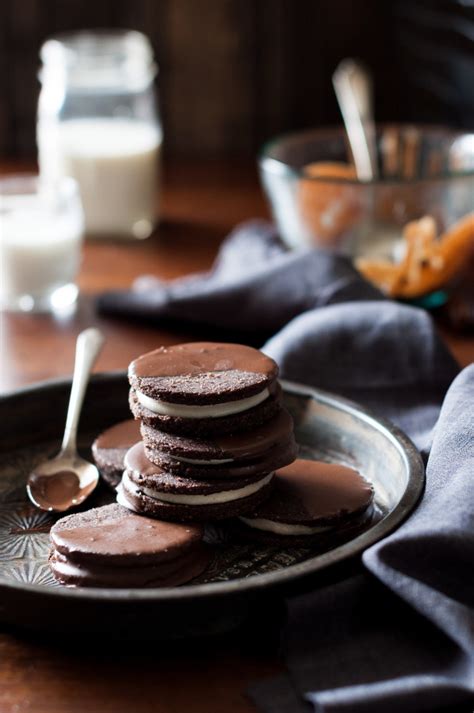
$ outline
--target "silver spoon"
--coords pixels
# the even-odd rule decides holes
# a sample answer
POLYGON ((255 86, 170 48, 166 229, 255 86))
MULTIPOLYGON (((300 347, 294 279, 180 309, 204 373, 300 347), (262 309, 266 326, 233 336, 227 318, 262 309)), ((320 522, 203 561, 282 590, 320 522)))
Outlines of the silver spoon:
POLYGON ((77 432, 79 419, 85 393, 91 370, 104 343, 104 337, 98 329, 90 328, 80 333, 77 339, 74 372, 64 435, 60 452, 55 457, 40 464, 29 474, 26 493, 35 506, 43 510, 50 511, 63 512, 82 503, 92 492, 98 483, 99 475, 97 468, 77 454, 77 432))
POLYGON ((377 152, 375 138, 375 129, 372 106, 372 81, 369 73, 362 64, 352 59, 344 59, 337 67, 332 77, 333 85, 342 115, 356 170, 357 178, 362 181, 370 181, 377 178, 377 152))

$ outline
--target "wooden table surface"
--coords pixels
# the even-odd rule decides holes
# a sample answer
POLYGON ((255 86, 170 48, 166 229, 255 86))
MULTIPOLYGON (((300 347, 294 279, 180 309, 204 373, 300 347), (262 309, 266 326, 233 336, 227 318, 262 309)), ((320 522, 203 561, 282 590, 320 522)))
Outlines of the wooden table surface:
MULTIPOLYGON (((136 276, 146 273, 169 278, 209 268, 222 237, 239 221, 256 216, 266 217, 268 213, 252 166, 238 163, 179 163, 166 168, 162 226, 152 238, 143 242, 90 242, 86 244, 79 282, 81 290, 79 308, 74 316, 58 318, 25 314, 1 316, 1 350, 0 391, 4 392, 29 383, 71 373, 76 335, 86 326, 98 325, 106 335, 106 344, 95 370, 125 369, 132 358, 159 345, 199 337, 195 334, 173 332, 118 320, 99 317, 94 313, 94 296, 103 289, 128 287, 136 276)), ((152 713, 222 713, 248 713, 255 710, 243 693, 251 682, 276 673, 281 669, 276 645, 260 646, 250 638, 234 637, 208 643, 184 643, 170 647, 162 644, 142 645, 124 641, 117 646, 106 643, 60 645, 31 635, 2 632, 0 636, 0 713, 152 713)), ((474 360, 474 339, 443 332, 443 337, 462 365, 474 360)), ((0 171, 7 172, 19 167, 3 164, 0 171)))

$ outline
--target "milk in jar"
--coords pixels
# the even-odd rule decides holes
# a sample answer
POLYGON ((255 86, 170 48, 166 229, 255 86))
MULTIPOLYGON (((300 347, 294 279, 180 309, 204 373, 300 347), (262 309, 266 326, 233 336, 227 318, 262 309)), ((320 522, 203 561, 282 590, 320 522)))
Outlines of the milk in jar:
POLYGON ((58 35, 46 41, 41 50, 42 67, 40 73, 42 85, 38 107, 37 141, 40 175, 49 182, 65 175, 74 178, 79 186, 85 217, 86 235, 96 237, 129 237, 142 239, 149 236, 158 220, 162 131, 157 109, 154 81, 157 70, 150 43, 142 33, 125 30, 103 30, 58 35))
POLYGON ((87 234, 119 236, 130 234, 138 238, 147 237, 152 230, 158 211, 158 191, 161 129, 149 123, 126 119, 85 118, 65 121, 58 126, 53 146, 49 145, 47 137, 40 147, 39 156, 41 174, 47 176, 71 176, 78 182, 85 216, 87 234))

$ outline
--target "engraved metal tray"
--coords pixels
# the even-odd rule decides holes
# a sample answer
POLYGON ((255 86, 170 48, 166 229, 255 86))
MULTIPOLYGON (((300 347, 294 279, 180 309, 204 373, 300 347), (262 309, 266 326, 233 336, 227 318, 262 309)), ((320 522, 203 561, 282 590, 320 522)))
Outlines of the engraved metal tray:
MULTIPOLYGON (((227 525, 209 526, 206 536, 214 545, 215 557, 205 574, 190 584, 176 588, 150 589, 86 589, 61 587, 53 579, 48 566, 49 530, 56 518, 35 509, 26 498, 25 485, 27 475, 35 463, 58 450, 70 388, 70 380, 46 382, 0 397, 0 620, 26 627, 61 631, 66 620, 70 631, 120 632, 126 636, 147 635, 165 638, 222 631, 240 623, 260 607, 266 609, 284 596, 302 592, 345 576, 360 567, 360 554, 368 547, 396 528, 415 505, 423 489, 424 471, 420 456, 410 440, 390 423, 379 419, 361 407, 331 394, 289 382, 282 382, 285 405, 293 415, 297 440, 302 457, 354 465, 373 484, 375 492, 375 514, 365 530, 351 539, 323 543, 318 547, 281 547, 238 542, 227 525)), ((88 389, 81 422, 80 447, 85 456, 90 456, 90 444, 99 431, 128 416, 128 382, 124 373, 108 373, 94 376, 88 389)), ((91 507, 111 502, 114 494, 103 483, 86 505, 91 507)))

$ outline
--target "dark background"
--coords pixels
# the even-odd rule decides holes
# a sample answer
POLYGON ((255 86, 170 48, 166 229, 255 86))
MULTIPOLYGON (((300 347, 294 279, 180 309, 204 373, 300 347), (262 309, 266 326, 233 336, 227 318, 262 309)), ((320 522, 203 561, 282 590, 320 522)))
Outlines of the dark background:
POLYGON ((88 28, 127 27, 147 33, 153 44, 160 67, 158 81, 167 155, 206 156, 253 156, 264 140, 276 133, 316 125, 334 124, 340 120, 331 84, 331 74, 341 57, 352 56, 364 59, 374 74, 376 89, 375 116, 380 120, 417 120, 474 128, 474 0, 0 0, 0 157, 35 157, 35 118, 38 89, 39 48, 46 37, 56 32, 88 28))

